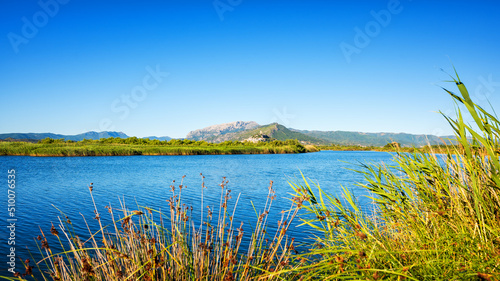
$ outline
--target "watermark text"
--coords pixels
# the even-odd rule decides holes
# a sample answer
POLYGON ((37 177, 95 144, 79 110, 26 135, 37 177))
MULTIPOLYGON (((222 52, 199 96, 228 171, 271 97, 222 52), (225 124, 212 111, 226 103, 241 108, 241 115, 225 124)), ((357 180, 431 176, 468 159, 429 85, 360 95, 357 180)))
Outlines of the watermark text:
POLYGON ((220 21, 224 21, 224 15, 226 12, 230 12, 234 11, 235 7, 239 6, 243 1, 244 0, 214 0, 213 2, 213 6, 220 20, 220 21))
POLYGON ((355 33, 352 44, 342 41, 339 46, 347 62, 350 63, 354 54, 360 54, 363 49, 369 46, 373 38, 377 37, 381 33, 382 29, 389 25, 394 15, 398 15, 404 10, 399 0, 389 0, 385 9, 383 9, 377 12, 373 10, 370 13, 373 20, 367 22, 363 29, 357 26, 353 29, 355 33))
MULTIPOLYGON (((154 91, 162 83, 163 79, 171 75, 167 72, 160 71, 160 66, 157 64, 155 70, 150 66, 145 67, 147 73, 143 78, 141 84, 136 86, 131 89, 130 94, 125 94, 114 100, 111 104, 111 111, 117 114, 118 119, 125 120, 129 115, 132 109, 137 108, 140 102, 143 102, 147 97, 149 92, 154 91)), ((111 131, 115 130, 114 122, 112 118, 104 118, 99 121, 99 127, 100 131, 111 131)))
POLYGON ((9 245, 8 249, 9 248, 7 256, 8 260, 8 271, 14 274, 16 267, 16 246, 15 248, 16 240, 16 225, 17 219, 15 214, 16 210, 16 171, 13 169, 7 170, 8 174, 7 178, 8 180, 8 190, 7 194, 8 212, 7 226, 8 232, 7 244, 9 245))
POLYGON ((47 25, 49 21, 49 19, 54 17, 58 14, 61 5, 67 4, 70 0, 41 0, 37 2, 40 8, 40 9, 31 16, 31 18, 24 17, 20 18, 23 24, 19 33, 11 32, 7 34, 8 39, 15 53, 19 53, 19 49, 20 45, 24 44, 28 44, 30 39, 32 39, 38 34, 39 30, 47 25))

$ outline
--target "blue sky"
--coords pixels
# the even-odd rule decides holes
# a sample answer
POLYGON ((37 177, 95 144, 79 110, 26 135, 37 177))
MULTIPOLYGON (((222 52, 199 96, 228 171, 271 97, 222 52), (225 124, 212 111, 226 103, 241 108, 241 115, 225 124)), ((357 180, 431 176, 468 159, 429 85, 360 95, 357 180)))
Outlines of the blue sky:
POLYGON ((115 130, 134 136, 161 136, 184 137, 189 131, 215 124, 244 120, 265 124, 277 122, 296 129, 418 133, 445 135, 453 133, 437 110, 453 114, 455 104, 437 85, 455 88, 452 84, 441 82, 449 77, 439 69, 452 73, 451 60, 474 98, 479 104, 500 109, 500 26, 498 1, 294 1, 227 0, 205 1, 99 1, 65 0, 15 1, 0 0, 0 92, 2 103, 0 114, 0 133, 19 132, 46 132, 76 134, 88 131, 115 130))

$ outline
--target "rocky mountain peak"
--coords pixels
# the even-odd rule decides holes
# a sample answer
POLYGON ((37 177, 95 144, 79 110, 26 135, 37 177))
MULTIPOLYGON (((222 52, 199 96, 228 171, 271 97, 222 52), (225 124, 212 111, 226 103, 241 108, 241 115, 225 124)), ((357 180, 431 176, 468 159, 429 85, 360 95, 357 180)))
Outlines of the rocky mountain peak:
POLYGON ((259 124, 253 121, 237 121, 233 122, 215 125, 200 129, 189 132, 186 137, 187 139, 198 140, 205 140, 209 138, 224 134, 242 131, 259 127, 259 124))

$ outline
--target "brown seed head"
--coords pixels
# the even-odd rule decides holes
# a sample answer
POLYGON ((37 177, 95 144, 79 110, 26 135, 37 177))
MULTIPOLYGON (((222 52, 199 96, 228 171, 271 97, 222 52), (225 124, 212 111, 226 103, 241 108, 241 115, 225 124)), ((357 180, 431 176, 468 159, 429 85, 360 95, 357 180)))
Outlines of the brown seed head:
POLYGON ((24 272, 23 276, 27 276, 32 275, 32 272, 33 266, 29 266, 29 264, 26 268, 25 273, 24 272))
POLYGON ((46 239, 45 239, 41 241, 41 246, 43 250, 45 248, 47 250, 51 249, 50 248, 48 243, 46 239))
POLYGON ((359 238, 363 240, 367 238, 367 235, 361 232, 356 232, 355 235, 359 237, 359 238))
POLYGON ((54 226, 53 224, 52 224, 50 232, 52 232, 50 233, 56 236, 58 236, 58 232, 54 226))
POLYGON ((490 281, 491 281, 491 278, 489 278, 493 276, 492 275, 484 273, 479 273, 478 271, 477 275, 479 279, 479 280, 490 281))

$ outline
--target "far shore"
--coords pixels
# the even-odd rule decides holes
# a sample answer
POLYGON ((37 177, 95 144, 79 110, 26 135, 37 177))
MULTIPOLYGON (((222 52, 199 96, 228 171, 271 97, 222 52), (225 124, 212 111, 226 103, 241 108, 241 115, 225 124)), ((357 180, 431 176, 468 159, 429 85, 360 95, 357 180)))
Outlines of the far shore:
POLYGON ((140 155, 149 156, 217 155, 256 154, 290 154, 316 152, 328 150, 333 151, 367 151, 390 152, 406 152, 410 153, 415 152, 446 153, 446 146, 436 146, 416 148, 414 147, 400 147, 396 145, 387 145, 382 147, 370 146, 346 145, 314 146, 316 145, 303 145, 294 140, 290 141, 276 141, 264 143, 250 143, 234 141, 230 141, 222 143, 209 143, 202 141, 188 141, 144 143, 137 144, 131 143, 121 143, 99 140, 89 140, 77 142, 67 142, 59 140, 52 140, 35 143, 14 141, 15 142, 0 142, 0 156, 23 156, 46 157, 70 157, 93 156, 136 156, 140 155))
POLYGON ((90 140, 80 142, 48 141, 35 143, 23 142, 0 142, 0 156, 32 156, 55 157, 98 156, 124 156, 145 155, 158 156, 163 155, 168 156, 191 155, 222 155, 245 154, 282 154, 316 152, 320 150, 314 146, 310 145, 302 145, 296 141, 277 141, 259 144, 236 142, 226 142, 218 144, 214 144, 203 142, 186 141, 174 142, 142 143, 119 143, 107 141, 94 141, 90 140))

